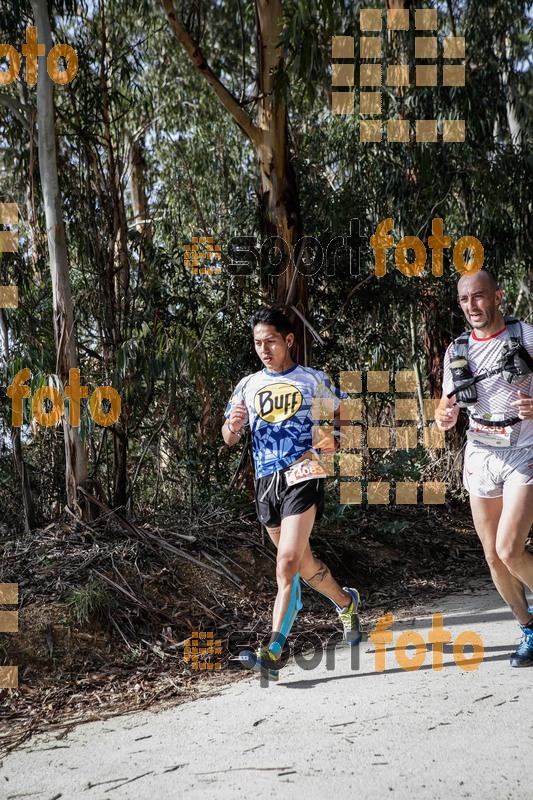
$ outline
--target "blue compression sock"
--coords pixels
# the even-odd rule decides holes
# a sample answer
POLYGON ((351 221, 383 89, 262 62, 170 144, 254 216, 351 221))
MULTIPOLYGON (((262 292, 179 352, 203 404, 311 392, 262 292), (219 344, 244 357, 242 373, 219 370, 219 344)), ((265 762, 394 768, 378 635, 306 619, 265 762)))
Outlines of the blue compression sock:
POLYGON ((268 647, 275 655, 279 655, 285 643, 296 618, 297 613, 302 609, 301 594, 301 590, 299 580, 299 573, 296 573, 293 579, 290 601, 285 615, 282 622, 281 628, 274 641, 270 643, 268 647))

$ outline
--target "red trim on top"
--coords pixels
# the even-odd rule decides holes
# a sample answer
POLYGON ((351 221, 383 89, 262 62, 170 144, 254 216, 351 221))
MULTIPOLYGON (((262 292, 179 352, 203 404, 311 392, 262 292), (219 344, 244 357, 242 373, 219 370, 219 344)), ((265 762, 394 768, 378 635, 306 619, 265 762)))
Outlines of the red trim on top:
POLYGON ((476 336, 475 334, 475 330, 473 328, 472 333, 472 337, 474 340, 482 342, 483 341, 487 341, 500 335, 505 332, 506 328, 506 326, 504 326, 504 328, 490 336, 482 338, 476 336))

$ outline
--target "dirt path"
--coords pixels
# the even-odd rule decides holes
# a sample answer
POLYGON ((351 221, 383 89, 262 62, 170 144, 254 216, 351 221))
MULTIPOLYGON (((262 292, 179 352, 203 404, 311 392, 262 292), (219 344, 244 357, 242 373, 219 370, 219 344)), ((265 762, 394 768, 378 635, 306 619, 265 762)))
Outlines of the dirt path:
POLYGON ((495 592, 488 591, 452 596, 417 616, 394 622, 394 643, 386 645, 386 672, 376 672, 376 655, 371 641, 362 643, 358 669, 347 648, 338 649, 310 670, 292 662, 283 670, 279 684, 262 687, 256 677, 221 687, 220 694, 157 713, 140 712, 79 726, 62 739, 55 734, 40 735, 3 759, 0 771, 0 797, 10 800, 23 797, 44 800, 108 800, 170 798, 289 798, 297 794, 313 798, 333 798, 343 792, 362 800, 388 797, 430 800, 468 797, 495 800, 533 798, 529 765, 533 744, 531 697, 533 669, 510 669, 508 659, 518 640, 518 627, 495 592), (484 659, 477 669, 468 672, 456 665, 451 643, 445 646, 443 671, 434 671, 430 647, 419 671, 406 672, 398 666, 395 648, 400 633, 415 629, 427 643, 433 612, 444 613, 444 627, 452 632, 452 642, 462 631, 475 631, 484 643, 484 659))

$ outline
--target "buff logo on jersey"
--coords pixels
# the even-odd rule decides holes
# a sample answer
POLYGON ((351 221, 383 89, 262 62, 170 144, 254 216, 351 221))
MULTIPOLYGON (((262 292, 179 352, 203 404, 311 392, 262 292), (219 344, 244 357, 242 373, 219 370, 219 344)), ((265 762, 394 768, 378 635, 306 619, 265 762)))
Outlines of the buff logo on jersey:
POLYGON ((262 389, 257 392, 254 399, 254 408, 259 417, 269 423, 279 423, 291 417, 298 412, 302 404, 303 398, 302 393, 293 384, 273 384, 262 389))

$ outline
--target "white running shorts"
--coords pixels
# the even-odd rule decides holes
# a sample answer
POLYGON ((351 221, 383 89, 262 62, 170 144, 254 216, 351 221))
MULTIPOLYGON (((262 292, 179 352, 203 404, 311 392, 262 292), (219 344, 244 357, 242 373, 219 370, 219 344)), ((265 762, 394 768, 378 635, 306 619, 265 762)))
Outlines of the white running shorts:
POLYGON ((515 448, 490 448, 476 445, 471 442, 467 442, 465 452, 463 472, 463 483, 469 494, 484 498, 495 498, 503 495, 504 486, 530 485, 533 490, 533 447, 515 448))

